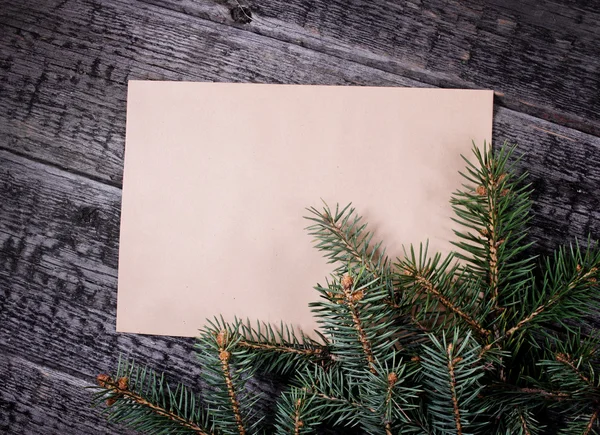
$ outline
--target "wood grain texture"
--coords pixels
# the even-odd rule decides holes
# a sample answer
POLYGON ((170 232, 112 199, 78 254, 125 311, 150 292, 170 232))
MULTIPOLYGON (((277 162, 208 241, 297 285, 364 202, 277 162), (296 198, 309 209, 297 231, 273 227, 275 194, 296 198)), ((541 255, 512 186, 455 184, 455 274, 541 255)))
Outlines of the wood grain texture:
POLYGON ((8 5, 4 10, 8 22, 7 31, 0 35, 1 52, 12 53, 3 60, 9 66, 3 71, 0 92, 6 97, 0 100, 0 127, 6 135, 3 146, 20 153, 50 162, 62 168, 73 169, 116 185, 120 184, 124 144, 126 85, 128 79, 146 79, 324 84, 355 84, 419 86, 417 82, 308 50, 250 34, 241 30, 203 20, 191 21, 181 14, 154 7, 135 6, 116 2, 96 8, 94 2, 83 2, 65 10, 54 10, 48 6, 33 8, 23 4, 8 5))
POLYGON ((84 398, 89 393, 84 388, 89 385, 88 379, 82 379, 48 367, 36 364, 29 359, 4 352, 0 359, 0 373, 4 373, 2 389, 0 387, 0 429, 1 433, 44 434, 54 433, 67 434, 90 433, 105 434, 114 433, 133 434, 134 432, 124 430, 120 427, 107 424, 100 413, 88 413, 82 418, 72 418, 78 415, 84 398))
MULTIPOLYGON (((341 84, 403 86, 431 86, 429 82, 409 79, 357 61, 341 59, 334 54, 328 55, 241 29, 151 5, 132 5, 128 2, 106 2, 101 5, 91 1, 56 6, 60 3, 48 2, 28 7, 26 2, 5 6, 6 31, 0 35, 0 51, 5 54, 2 60, 0 91, 5 97, 0 102, 0 127, 6 135, 3 146, 23 154, 118 185, 121 179, 125 118, 126 80, 131 79, 151 79, 267 82, 272 83, 341 84)), ((223 5, 210 2, 195 2, 196 7, 205 6, 215 19, 230 20, 223 5)), ((512 133, 496 123, 494 137, 501 140, 512 133)), ((598 71, 598 58, 590 58, 585 62, 598 71)), ((585 95, 593 96, 600 88, 595 86, 585 95)), ((519 93, 526 95, 530 88, 523 85, 519 93)), ((557 69, 554 76, 565 77, 557 69)), ((597 104, 585 108, 597 110, 597 104)), ((573 104, 579 103, 577 98, 572 98, 573 104)), ((528 106, 536 106, 535 99, 528 106)))
MULTIPOLYGON (((12 433, 66 433, 59 428, 68 429, 67 433, 94 433, 94 425, 79 423, 88 419, 97 423, 97 411, 90 409, 90 392, 71 385, 73 378, 77 387, 93 384, 96 374, 113 371, 119 355, 128 356, 162 371, 167 371, 174 382, 183 382, 199 393, 203 387, 201 368, 195 357, 193 339, 115 333, 118 224, 121 193, 120 189, 0 150, 0 253, 0 377, 7 384, 0 389, 0 412, 8 422, 0 421, 0 429, 6 427, 12 433), (42 383, 47 395, 56 398, 63 394, 70 394, 64 405, 67 413, 57 422, 54 408, 38 410, 39 402, 30 402, 30 396, 18 394, 19 371, 15 372, 15 358, 28 360, 40 372, 50 378, 42 383), (54 426, 38 427, 38 421, 46 421, 37 415, 46 416, 54 426), (26 425, 26 416, 37 416, 26 425), (62 385, 65 377, 71 384, 62 385), (34 407, 27 413, 28 403, 34 407)), ((259 406, 270 407, 278 384, 264 380, 253 386, 268 394, 259 406)), ((22 378, 22 388, 33 389, 28 379, 22 378)), ((204 319, 199 319, 199 328, 203 326, 204 319)))
MULTIPOLYGON (((500 105, 598 135, 600 131, 600 25, 600 4, 596 1, 581 1, 564 4, 546 0, 503 1, 420 0, 400 2, 396 1, 336 0, 328 1, 279 0, 266 2, 241 1, 253 12, 253 22, 239 27, 260 34, 414 79, 433 86, 495 89, 500 105)), ((193 0, 141 0, 215 22, 231 23, 232 17, 227 11, 240 1, 200 2, 193 0)))
MULTIPOLYGON (((485 87, 497 90, 494 124, 494 142, 516 141, 525 155, 518 168, 530 172, 535 194, 532 236, 537 242, 536 252, 544 253, 575 237, 600 239, 600 51, 598 22, 600 6, 596 1, 571 1, 560 4, 547 1, 411 1, 273 0, 247 3, 254 18, 247 24, 236 23, 231 14, 236 0, 105 0, 48 0, 15 2, 0 0, 0 433, 122 433, 122 429, 108 424, 89 408, 89 393, 81 387, 113 367, 119 354, 130 355, 170 373, 196 389, 202 386, 200 370, 193 355, 193 340, 114 333, 119 220, 127 79, 148 79, 391 86, 485 87)), ((277 386, 263 380, 258 388, 275 391, 277 386)))

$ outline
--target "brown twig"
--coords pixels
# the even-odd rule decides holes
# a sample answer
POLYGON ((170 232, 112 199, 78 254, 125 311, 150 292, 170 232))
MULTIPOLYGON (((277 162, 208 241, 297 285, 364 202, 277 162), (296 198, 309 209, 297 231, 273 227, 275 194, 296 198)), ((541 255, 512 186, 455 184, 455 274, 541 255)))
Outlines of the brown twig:
POLYGON ((520 388, 519 391, 530 394, 538 394, 544 397, 558 400, 562 400, 570 397, 569 393, 557 392, 559 393, 551 392, 546 390, 533 388, 520 388))
POLYGON ((418 274, 414 276, 416 281, 424 291, 433 296, 448 310, 461 318, 481 336, 487 336, 491 333, 487 330, 473 318, 456 306, 437 289, 430 280, 421 275, 418 274))
POLYGON ((221 368, 226 385, 238 431, 240 435, 245 435, 246 431, 244 426, 242 417, 240 411, 240 405, 235 390, 231 374, 231 369, 229 363, 231 356, 230 352, 226 350, 226 347, 228 339, 228 332, 224 330, 216 335, 216 340, 219 350, 219 354, 218 356, 221 363, 221 368))
MULTIPOLYGON (((98 383, 101 387, 115 393, 119 399, 126 398, 136 403, 137 404, 151 409, 154 413, 167 418, 175 422, 199 435, 213 435, 197 425, 170 411, 150 402, 141 396, 129 390, 128 379, 124 377, 115 382, 107 375, 102 374, 97 377, 98 383)), ((115 402, 110 399, 109 406, 110 406, 115 402)))
MULTIPOLYGON (((386 410, 392 398, 393 390, 398 380, 398 375, 394 372, 390 372, 387 379, 388 383, 385 402, 386 406, 386 410)), ((386 421, 385 426, 386 435, 392 435, 392 431, 391 422, 386 421)), ((407 420, 410 420, 402 408, 399 405, 398 408, 400 410, 407 420)))
POLYGON ((329 224, 328 229, 334 234, 341 240, 345 247, 347 251, 351 253, 351 254, 357 262, 363 265, 367 271, 371 273, 375 278, 379 278, 380 276, 379 272, 376 268, 374 264, 370 261, 363 262, 363 258, 360 254, 350 242, 346 237, 345 233, 341 229, 336 223, 333 218, 330 214, 322 214, 328 224, 329 224))
MULTIPOLYGON (((557 303, 562 295, 556 294, 546 303, 541 305, 528 316, 519 322, 513 327, 508 330, 502 338, 508 338, 524 326, 532 321, 541 314, 557 303)), ((578 270, 578 274, 568 285, 567 291, 569 291, 576 287, 579 283, 586 280, 597 271, 592 267, 588 272, 581 274, 581 270, 578 270)))
POLYGON ((531 435, 531 432, 529 431, 527 423, 521 412, 519 412, 519 416, 521 421, 522 430, 523 429, 525 433, 525 435, 531 435))
POLYGON ((583 435, 589 435, 591 432, 593 428, 594 424, 597 419, 599 414, 599 410, 596 410, 591 417, 586 427, 586 429, 583 435))
POLYGON ((501 176, 497 179, 490 180, 487 187, 483 189, 483 193, 487 196, 488 208, 489 226, 485 232, 488 243, 489 257, 488 261, 489 265, 489 282, 492 293, 492 297, 495 310, 498 311, 501 309, 498 303, 499 293, 498 247, 499 243, 496 231, 498 222, 496 198, 498 185, 505 176, 501 176))
POLYGON ((589 384, 589 378, 582 374, 576 366, 569 355, 562 353, 558 353, 555 357, 557 361, 558 361, 566 365, 570 368, 572 369, 572 370, 584 383, 589 384))
POLYGON ((304 425, 303 421, 300 418, 300 409, 302 405, 302 400, 298 399, 295 405, 294 426, 294 433, 295 435, 299 435, 301 429, 304 425))
POLYGON ((236 346, 243 347, 250 349, 259 350, 265 350, 278 352, 285 353, 290 353, 308 356, 323 357, 326 353, 324 348, 305 349, 293 347, 289 346, 265 343, 255 342, 244 340, 239 340, 236 344, 236 346))
POLYGON ((457 435, 462 435, 462 428, 460 412, 456 389, 455 367, 463 358, 459 357, 452 358, 452 352, 453 346, 451 342, 447 347, 448 363, 448 368, 450 376, 450 388, 452 397, 452 401, 454 410, 454 418, 457 431, 457 435))
POLYGON ((354 324, 367 361, 368 363, 369 369, 372 373, 376 373, 375 364, 375 359, 372 351, 372 347, 370 342, 367 337, 365 332, 360 318, 357 311, 356 306, 352 300, 347 299, 346 303, 351 312, 354 324))

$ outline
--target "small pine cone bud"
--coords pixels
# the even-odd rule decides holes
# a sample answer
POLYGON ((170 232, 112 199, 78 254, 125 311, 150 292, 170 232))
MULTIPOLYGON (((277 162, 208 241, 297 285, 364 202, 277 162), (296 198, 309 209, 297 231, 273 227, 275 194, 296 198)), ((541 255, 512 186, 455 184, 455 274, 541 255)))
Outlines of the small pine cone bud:
POLYGON ((505 239, 501 239, 496 242, 496 246, 500 246, 501 244, 505 242, 505 239))
POLYGON ((230 352, 224 350, 219 353, 219 358, 222 362, 226 362, 229 361, 231 355, 230 352))
POLYGON ((392 372, 390 373, 389 373, 387 378, 389 383, 391 387, 392 386, 397 382, 398 378, 397 374, 393 372, 392 372))
POLYGON ((481 185, 479 185, 476 189, 476 193, 481 196, 485 196, 487 194, 487 190, 485 186, 481 185))
POLYGON ((353 302, 357 302, 363 299, 364 298, 364 294, 363 290, 359 290, 352 293, 352 300, 353 302))
POLYGON ((506 173, 501 174, 498 178, 498 183, 501 183, 506 177, 506 173))
POLYGON ((589 272, 591 273, 589 274, 596 274, 598 271, 597 267, 592 267, 589 272))
POLYGON ((302 400, 300 399, 298 399, 296 403, 296 407, 300 408, 299 407, 302 405, 302 400))
POLYGON ((106 388, 109 383, 113 383, 113 381, 111 377, 109 375, 105 374, 99 374, 97 377, 97 384, 101 387, 106 388))
POLYGON ((418 355, 414 355, 416 356, 411 357, 411 361, 416 362, 422 361, 421 360, 421 359, 418 355))
POLYGON ((501 194, 502 197, 506 196, 510 191, 508 190, 510 189, 503 189, 500 194, 501 194))
POLYGON ((341 284, 344 290, 348 290, 352 287, 354 282, 352 277, 347 273, 342 277, 341 282, 341 284))
POLYGON ((327 295, 331 301, 339 304, 343 303, 344 299, 344 297, 342 294, 330 292, 327 292, 327 295))
POLYGON ((598 282, 597 281, 597 279, 593 277, 591 277, 590 279, 589 277, 589 282, 594 283, 598 282))
POLYGON ((487 237, 489 234, 489 230, 486 228, 482 228, 480 231, 481 235, 484 235, 482 236, 487 237))
POLYGON ((227 331, 225 330, 221 330, 216 336, 216 341, 219 347, 224 348, 227 343, 227 331))
POLYGON ((563 353, 557 353, 555 357, 557 361, 564 362, 568 361, 569 359, 567 355, 563 353))
POLYGON ((115 404, 117 400, 115 397, 112 397, 106 400, 106 405, 110 407, 111 406, 115 404))
POLYGON ((304 424, 302 420, 298 420, 298 422, 296 424, 297 427, 300 428, 304 427, 304 424))
POLYGON ((118 379, 117 384, 117 388, 120 390, 127 390, 129 385, 128 378, 126 377, 122 377, 118 379))
POLYGON ((449 343, 447 349, 448 353, 451 353, 453 349, 453 344, 451 343, 449 343))
POLYGON ((581 272, 582 268, 583 267, 579 264, 577 264, 576 268, 577 272, 581 272))

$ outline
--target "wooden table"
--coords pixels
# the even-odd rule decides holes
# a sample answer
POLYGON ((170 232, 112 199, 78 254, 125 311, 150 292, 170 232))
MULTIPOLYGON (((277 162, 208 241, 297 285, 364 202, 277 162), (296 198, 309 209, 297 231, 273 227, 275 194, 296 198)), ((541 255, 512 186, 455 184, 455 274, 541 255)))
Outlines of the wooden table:
POLYGON ((89 408, 90 393, 81 387, 92 383, 96 374, 113 368, 120 352, 165 370, 195 387, 200 383, 191 340, 115 333, 117 263, 127 79, 471 88, 495 89, 494 142, 517 142, 525 155, 519 167, 530 172, 535 192, 535 215, 531 231, 541 255, 576 237, 600 237, 600 5, 598 1, 495 0, 491 1, 393 0, 251 0, 243 10, 235 0, 0 0, 0 433, 69 434, 122 433, 89 408))

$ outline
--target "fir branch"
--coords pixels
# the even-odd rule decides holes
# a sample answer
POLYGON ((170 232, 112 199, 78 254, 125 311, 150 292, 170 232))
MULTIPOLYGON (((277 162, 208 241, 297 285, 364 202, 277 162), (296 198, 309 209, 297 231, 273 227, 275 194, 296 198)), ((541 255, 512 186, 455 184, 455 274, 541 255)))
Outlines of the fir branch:
MULTIPOLYGON (((479 317, 485 317, 487 308, 480 303, 478 291, 472 291, 473 286, 460 271, 458 265, 454 263, 454 254, 448 255, 444 260, 438 252, 432 257, 428 258, 428 244, 419 246, 418 257, 413 246, 411 246, 404 259, 395 264, 398 270, 396 277, 398 284, 413 302, 414 306, 423 305, 421 316, 431 325, 437 325, 437 330, 448 325, 444 319, 450 315, 460 320, 482 338, 488 337, 490 333, 475 316, 480 311, 479 317), (445 311, 438 306, 430 306, 428 298, 435 300, 445 311), (465 305, 461 307, 461 301, 465 305)), ((423 325, 413 313, 418 328, 423 329, 423 325)))
POLYGON ((278 353, 296 354, 310 358, 314 357, 321 358, 326 354, 326 348, 298 348, 282 344, 278 344, 255 342, 242 339, 237 342, 237 346, 247 349, 265 351, 272 351, 278 353))
POLYGON ((339 365, 334 365, 326 370, 318 366, 306 370, 298 374, 296 381, 296 387, 302 390, 307 396, 314 398, 312 407, 313 412, 317 415, 321 415, 323 420, 328 421, 334 425, 356 425, 376 414, 376 410, 361 401, 358 386, 355 379, 339 365))
POLYGON ((283 393, 277 404, 276 431, 276 435, 299 435, 313 432, 320 423, 319 415, 314 413, 314 397, 301 388, 291 387, 291 389, 283 393))
POLYGON ((307 228, 310 235, 315 236, 319 242, 316 247, 319 251, 323 251, 330 262, 338 262, 344 267, 351 265, 364 268, 376 278, 382 278, 389 268, 389 262, 384 252, 380 253, 378 251, 381 246, 381 242, 372 247, 370 244, 372 240, 373 234, 366 230, 366 224, 361 223, 362 218, 355 213, 355 209, 349 204, 340 210, 337 205, 334 213, 325 202, 322 212, 313 207, 306 209, 313 215, 305 218, 316 223, 307 228))
POLYGON ((457 432, 457 435, 462 435, 462 426, 459 406, 458 397, 456 391, 456 385, 457 385, 455 373, 455 365, 462 361, 462 357, 453 357, 453 343, 449 343, 446 350, 448 359, 448 372, 450 376, 450 389, 453 407, 453 411, 455 424, 457 432))
POLYGON ((587 435, 598 434, 598 425, 600 414, 600 410, 598 408, 590 414, 584 415, 578 415, 570 419, 565 426, 559 432, 560 435, 587 435))
POLYGON ((322 344, 282 324, 279 329, 263 323, 213 321, 202 331, 197 344, 205 383, 205 410, 198 406, 194 395, 180 385, 174 392, 154 372, 119 366, 116 376, 102 375, 95 403, 109 402, 105 411, 113 421, 153 434, 190 433, 198 435, 246 435, 276 431, 277 435, 303 435, 318 432, 323 421, 338 426, 360 426, 364 432, 373 434, 538 435, 545 429, 538 421, 549 410, 560 416, 564 425, 560 434, 587 435, 598 432, 600 407, 600 337, 582 337, 591 325, 585 316, 599 309, 600 251, 597 246, 561 248, 536 271, 533 257, 527 257, 526 227, 529 221, 530 193, 524 175, 516 176, 510 164, 512 149, 506 147, 495 153, 485 145, 482 152, 475 147, 476 164, 467 161, 464 189, 456 193, 451 202, 463 231, 457 231, 461 252, 444 257, 438 254, 429 257, 422 245, 417 257, 414 248, 393 269, 379 242, 371 246, 373 235, 350 205, 340 210, 309 208, 310 232, 317 240, 316 246, 331 263, 338 263, 328 285, 315 287, 321 300, 310 304, 324 333, 322 344), (292 375, 290 384, 276 400, 275 427, 259 420, 255 407, 261 396, 246 390, 246 382, 259 370, 292 375))
POLYGON ((414 276, 416 282, 420 285, 422 290, 426 293, 431 295, 437 299, 445 308, 462 319, 473 329, 480 335, 485 337, 491 333, 484 328, 480 323, 464 312, 461 308, 456 306, 437 289, 430 280, 423 276, 419 275, 414 276))
POLYGON ((559 353, 555 355, 556 361, 560 362, 569 367, 585 384, 590 384, 590 379, 582 373, 579 369, 575 364, 570 356, 563 353, 559 353))
POLYGON ((522 412, 519 409, 519 418, 521 423, 521 427, 524 433, 524 435, 532 435, 531 431, 529 429, 528 424, 522 412))
POLYGON ((374 372, 376 361, 389 359, 398 341, 398 337, 403 335, 404 328, 396 324, 392 308, 384 302, 388 297, 388 292, 379 279, 373 278, 364 268, 329 282, 327 287, 316 287, 324 300, 310 304, 319 320, 326 335, 330 335, 330 351, 337 361, 345 364, 364 376, 369 372, 374 372))
POLYGON ((584 254, 581 253, 578 244, 575 247, 571 246, 571 253, 570 257, 561 247, 554 256, 554 264, 547 260, 543 287, 538 298, 546 301, 540 303, 533 311, 514 326, 507 330, 502 339, 507 339, 525 327, 537 321, 556 321, 563 323, 565 318, 572 318, 589 312, 598 306, 598 297, 594 290, 597 286, 597 280, 600 263, 600 251, 594 253, 589 247, 584 254))
POLYGON ((226 323, 221 319, 215 319, 202 331, 197 343, 198 355, 202 362, 203 374, 203 379, 209 386, 204 393, 205 400, 209 407, 208 412, 219 425, 220 432, 224 435, 243 435, 254 432, 255 427, 260 423, 260 419, 256 419, 254 415, 255 411, 254 405, 261 398, 260 394, 249 395, 245 394, 245 386, 248 379, 254 374, 256 369, 248 364, 244 364, 245 353, 237 350, 237 344, 242 337, 237 332, 241 328, 239 320, 232 325, 226 323))
POLYGON ((345 297, 344 302, 350 311, 357 334, 370 370, 372 373, 376 373, 375 364, 375 359, 372 350, 372 346, 370 340, 368 339, 362 324, 355 302, 363 298, 359 292, 363 290, 354 290, 354 280, 349 274, 345 274, 341 281, 342 287, 345 297))
POLYGON ((429 407, 429 413, 432 419, 433 426, 443 433, 460 435, 466 432, 470 432, 480 424, 475 422, 475 418, 485 422, 487 407, 486 402, 477 400, 482 390, 480 380, 483 375, 483 369, 479 355, 480 349, 472 337, 470 332, 463 338, 456 329, 452 340, 448 342, 445 335, 442 336, 442 342, 438 341, 434 336, 430 336, 433 347, 423 346, 424 353, 421 363, 424 384, 427 388, 429 407), (448 431, 449 426, 454 429, 448 431))
POLYGON ((149 401, 141 395, 134 392, 129 389, 129 378, 122 377, 115 381, 108 375, 104 374, 99 374, 97 380, 100 387, 106 390, 105 393, 110 396, 107 400, 107 406, 114 406, 117 401, 129 401, 143 408, 147 408, 157 415, 168 419, 186 429, 188 429, 199 435, 209 435, 210 433, 198 425, 183 418, 173 411, 169 410, 149 401))
POLYGON ((528 394, 538 395, 546 399, 563 400, 570 398, 571 396, 570 394, 563 392, 553 392, 538 388, 520 388, 519 391, 528 394))
POLYGON ((531 407, 526 404, 521 404, 507 411, 501 420, 495 434, 518 435, 537 435, 545 428, 537 422, 530 411, 531 407))
POLYGON ((304 425, 303 421, 300 418, 300 411, 303 404, 302 399, 298 399, 298 400, 295 405, 294 414, 293 416, 294 420, 294 435, 300 435, 300 431, 301 429, 304 425))
POLYGON ((416 381, 415 376, 418 371, 418 365, 411 362, 405 362, 400 358, 395 357, 391 360, 382 364, 377 364, 375 373, 370 374, 366 381, 359 384, 359 396, 361 400, 371 411, 369 418, 363 418, 361 425, 367 433, 378 433, 383 428, 386 432, 393 431, 398 427, 416 424, 413 412, 417 407, 418 396, 422 391, 413 383, 416 381))
POLYGON ((221 363, 222 372, 223 376, 231 403, 231 407, 234 415, 237 427, 240 435, 245 435, 246 431, 240 411, 240 406, 231 375, 231 371, 229 361, 231 357, 231 353, 226 349, 227 345, 227 331, 222 329, 216 336, 215 340, 218 346, 219 354, 219 359, 221 363))
POLYGON ((316 237, 316 249, 323 252, 329 263, 337 263, 336 274, 341 275, 348 270, 363 269, 383 285, 388 293, 387 303, 394 308, 396 305, 393 283, 391 277, 391 263, 387 257, 381 241, 376 243, 372 244, 374 234, 367 230, 367 224, 362 223, 362 217, 358 215, 350 203, 340 210, 339 205, 336 205, 335 211, 331 210, 325 202, 322 212, 314 207, 306 208, 311 214, 304 218, 315 223, 306 228, 311 236, 316 237))
POLYGON ((276 328, 270 324, 257 321, 254 327, 249 320, 242 322, 236 319, 233 324, 222 323, 220 327, 225 328, 232 337, 237 337, 235 350, 237 360, 242 364, 251 365, 257 370, 280 374, 286 374, 300 369, 306 365, 314 363, 326 365, 332 362, 334 358, 331 354, 325 337, 321 336, 322 343, 304 335, 301 331, 298 335, 292 327, 282 323, 276 328))
POLYGON ((588 424, 586 426, 585 433, 584 431, 583 435, 588 435, 592 432, 594 424, 595 424, 598 418, 600 411, 600 410, 596 410, 592 415, 589 420, 588 424))
POLYGON ((150 434, 179 433, 192 433, 198 435, 213 435, 210 422, 207 414, 198 404, 195 394, 180 384, 174 392, 165 381, 163 376, 150 369, 138 366, 131 360, 120 361, 115 376, 103 374, 97 376, 98 392, 94 394, 94 404, 97 405, 105 401, 108 407, 103 411, 108 414, 110 420, 121 423, 150 434))
POLYGON ((512 168, 514 164, 509 164, 515 148, 504 146, 495 154, 491 147, 484 143, 483 151, 474 145, 473 151, 478 165, 472 163, 463 156, 467 164, 466 171, 461 174, 469 184, 454 194, 451 203, 457 217, 453 219, 465 229, 454 233, 462 240, 452 243, 461 250, 456 255, 467 263, 465 271, 480 279, 485 285, 480 288, 485 300, 490 301, 496 318, 505 308, 506 304, 511 305, 520 299, 519 288, 531 280, 530 273, 533 269, 533 258, 518 258, 531 244, 525 243, 526 227, 531 218, 529 212, 531 205, 529 186, 521 186, 527 174, 516 177, 512 168))
MULTIPOLYGON (((286 374, 292 372, 312 363, 326 365, 334 361, 334 356, 330 354, 329 346, 313 339, 300 332, 296 333, 293 328, 282 323, 278 327, 262 322, 256 322, 254 327, 248 319, 244 322, 236 318, 231 324, 221 319, 214 319, 212 332, 226 331, 230 344, 230 351, 235 353, 237 363, 244 366, 251 366, 256 370, 278 374, 286 374)), ((325 337, 321 336, 323 342, 327 342, 325 337)))

